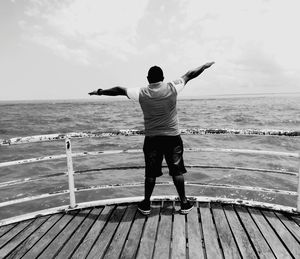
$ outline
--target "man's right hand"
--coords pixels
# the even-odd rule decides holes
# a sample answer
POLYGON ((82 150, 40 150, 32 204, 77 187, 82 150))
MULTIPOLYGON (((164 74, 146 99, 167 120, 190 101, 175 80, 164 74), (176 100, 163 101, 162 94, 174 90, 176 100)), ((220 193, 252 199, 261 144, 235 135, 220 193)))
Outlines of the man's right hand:
POLYGON ((92 95, 101 95, 101 90, 103 89, 100 89, 93 91, 87 94, 92 95))

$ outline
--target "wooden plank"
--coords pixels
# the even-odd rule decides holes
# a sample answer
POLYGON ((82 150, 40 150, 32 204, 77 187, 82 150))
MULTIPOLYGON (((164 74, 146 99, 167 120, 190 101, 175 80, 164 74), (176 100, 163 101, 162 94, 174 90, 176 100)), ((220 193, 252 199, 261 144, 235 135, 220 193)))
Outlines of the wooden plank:
POLYGON ((39 226, 43 224, 50 216, 48 216, 44 217, 36 218, 27 228, 22 231, 11 240, 3 247, 0 250, 0 255, 8 255, 29 236, 37 229, 39 228, 39 226))
POLYGON ((71 212, 65 214, 59 221, 57 221, 55 225, 40 239, 22 258, 33 259, 31 258, 36 258, 39 254, 43 252, 43 251, 55 238, 60 232, 64 230, 64 229, 77 213, 79 211, 69 211, 71 212))
POLYGON ((103 258, 111 259, 114 258, 119 258, 120 255, 130 228, 135 215, 137 211, 137 205, 129 205, 123 217, 111 242, 103 258))
POLYGON ((2 248, 4 246, 19 233, 28 227, 34 220, 35 219, 30 219, 32 220, 27 220, 19 223, 16 227, 13 228, 5 234, 0 238, 0 248, 2 248))
POLYGON ((0 237, 7 233, 7 232, 17 225, 17 223, 13 224, 11 224, 3 226, 0 227, 0 237))
POLYGON ((263 235, 267 241, 274 253, 277 258, 286 258, 284 259, 292 258, 291 256, 278 237, 266 220, 258 209, 250 208, 248 208, 249 211, 252 217, 256 223, 263 235))
POLYGON ((51 258, 56 256, 63 247, 66 242, 71 238, 75 231, 78 227, 83 221, 89 213, 91 209, 88 209, 84 210, 79 210, 75 217, 74 217, 64 229, 64 230, 59 233, 52 241, 50 245, 41 253, 40 257, 43 258, 51 258))
POLYGON ((276 212, 277 217, 278 217, 294 236, 298 241, 299 243, 300 241, 300 226, 295 222, 291 219, 286 216, 282 213, 280 213, 276 212))
POLYGON ((243 258, 249 258, 249 259, 253 258, 257 258, 257 257, 250 241, 239 219, 232 206, 233 205, 224 205, 223 208, 225 212, 228 221, 231 229, 232 231, 240 251, 243 258))
POLYGON ((154 249, 157 231, 158 224, 159 220, 160 206, 152 206, 151 213, 149 217, 148 215, 147 221, 145 225, 144 233, 141 240, 140 247, 138 251, 137 258, 139 259, 143 259, 152 258, 153 253, 154 249))
POLYGON ((99 216, 95 221, 95 222, 87 234, 84 238, 80 245, 75 251, 72 256, 72 258, 78 258, 76 259, 86 258, 93 245, 102 231, 104 227, 112 213, 115 208, 115 206, 105 206, 103 210, 99 216))
POLYGON ((271 258, 275 258, 274 254, 258 228, 248 212, 244 207, 236 206, 235 205, 235 210, 236 210, 242 223, 248 234, 252 243, 253 243, 255 249, 259 257, 259 258, 263 258, 267 259, 271 258))
POLYGON ((134 221, 132 225, 126 242, 122 252, 120 258, 125 259, 131 258, 135 258, 137 253, 141 238, 145 221, 147 218, 147 216, 145 216, 140 213, 136 213, 136 215, 134 221))
POLYGON ((16 259, 20 258, 31 249, 38 240, 48 231, 52 228, 55 224, 63 215, 61 214, 57 214, 53 215, 43 224, 32 234, 20 245, 6 258, 12 258, 16 259))
POLYGON ((99 215, 103 209, 103 207, 99 207, 101 208, 94 208, 84 220, 84 222, 77 228, 75 232, 72 236, 64 246, 57 256, 59 258, 70 258, 73 253, 75 250, 81 243, 84 237, 87 233, 92 225, 99 216, 99 215))
POLYGON ((194 259, 200 259, 205 258, 204 255, 203 243, 201 242, 204 242, 202 234, 200 227, 200 225, 198 213, 198 209, 196 205, 195 203, 195 206, 189 213, 187 216, 187 222, 188 242, 188 251, 189 255, 188 258, 194 259))
POLYGON ((296 258, 300 258, 300 245, 294 237, 283 224, 275 214, 274 212, 263 210, 261 210, 261 211, 267 220, 276 232, 282 241, 286 246, 291 254, 296 258))
POLYGON ((223 258, 222 252, 218 241, 218 238, 215 226, 213 222, 212 214, 211 214, 209 206, 209 203, 199 203, 200 212, 202 224, 204 241, 206 254, 208 259, 212 258, 214 259, 219 258, 223 258))
POLYGON ((212 210, 214 219, 215 221, 216 227, 221 244, 225 259, 226 258, 241 258, 238 248, 235 241, 228 223, 225 214, 221 205, 216 203, 211 203, 212 210))
POLYGON ((294 221, 300 226, 300 216, 291 216, 294 221))
POLYGON ((173 202, 164 202, 163 208, 161 210, 161 216, 160 221, 158 227, 157 240, 155 245, 154 254, 154 258, 163 258, 161 259, 169 258, 171 241, 172 220, 173 204, 173 202))
POLYGON ((98 238, 95 243, 87 257, 88 258, 102 258, 102 257, 110 243, 113 236, 123 216, 126 209, 126 206, 117 206, 115 210, 113 212, 110 218, 99 237, 98 238))
POLYGON ((185 215, 181 215, 179 212, 180 208, 180 206, 176 201, 174 216, 174 220, 172 229, 172 233, 171 254, 171 258, 177 259, 186 258, 186 234, 185 227, 186 229, 185 222, 185 215))

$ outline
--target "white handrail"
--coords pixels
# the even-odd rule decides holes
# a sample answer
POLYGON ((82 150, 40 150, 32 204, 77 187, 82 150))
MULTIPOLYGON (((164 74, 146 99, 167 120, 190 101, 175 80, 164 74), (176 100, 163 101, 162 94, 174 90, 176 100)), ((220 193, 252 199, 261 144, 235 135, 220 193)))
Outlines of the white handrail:
MULTIPOLYGON (((297 211, 300 212, 300 168, 299 166, 298 181, 298 190, 296 194, 297 194, 297 211)), ((66 141, 66 143, 70 143, 66 145, 70 147, 69 150, 67 147, 68 168, 68 172, 69 170, 69 162, 72 163, 72 160, 69 158, 72 158, 71 147, 71 142, 69 138, 66 141)), ((278 153, 280 154, 284 152, 273 152, 267 151, 269 152, 264 153, 264 151, 257 151, 254 153, 259 154, 266 154, 270 155, 271 154, 278 153)), ((71 185, 73 184, 73 191, 70 187, 70 202, 71 202, 70 207, 71 207, 76 205, 72 204, 71 197, 71 191, 75 195, 74 192, 74 179, 73 177, 73 182, 71 185)), ((127 151, 129 150, 124 150, 120 151, 116 151, 118 152, 123 153, 131 153, 127 151)), ((229 149, 228 152, 234 152, 237 150, 233 149, 229 149)), ((114 154, 117 152, 115 151, 114 151, 109 154, 114 154)), ((242 150, 246 153, 250 150, 242 150)), ((73 164, 72 166, 72 178, 73 176, 73 164)), ((294 157, 300 157, 300 154, 295 154, 298 155, 294 157)), ((70 177, 69 178, 69 186, 70 186, 70 177)), ((214 149, 210 149, 214 151, 216 150, 214 149)), ((132 152, 136 152, 136 150, 132 152)), ((139 152, 141 151, 139 150, 138 150, 139 152)), ((75 200, 75 196, 74 195, 74 197, 75 200)), ((199 150, 201 150, 200 148, 199 150)), ((295 155, 294 153, 293 155, 295 155)), ((70 173, 68 174, 70 175, 70 173)))
POLYGON ((74 174, 72 158, 71 142, 69 138, 66 138, 65 142, 66 146, 67 163, 68 171, 68 181, 69 185, 70 203, 70 208, 75 208, 76 204, 75 193, 74 174))
MULTIPOLYGON (((251 154, 263 155, 291 157, 296 158, 300 157, 300 154, 291 152, 282 152, 263 150, 238 149, 213 148, 185 148, 184 151, 187 152, 217 152, 251 154)), ((42 157, 33 158, 4 162, 0 163, 0 168, 10 166, 23 164, 53 160, 66 158, 66 154, 61 154, 57 155, 53 155, 42 157)), ((142 149, 130 149, 126 150, 112 150, 96 151, 88 152, 86 151, 82 152, 72 153, 72 157, 94 156, 101 155, 111 155, 125 153, 142 153, 142 149)))
MULTIPOLYGON (((254 191, 270 193, 285 195, 296 196, 297 192, 290 191, 284 190, 272 189, 257 187, 236 185, 222 184, 204 183, 192 182, 185 182, 186 186, 197 186, 213 188, 232 189, 240 190, 245 191, 254 191)), ((70 190, 63 190, 50 193, 46 193, 38 195, 25 197, 11 200, 3 202, 0 202, 0 208, 3 207, 30 201, 41 199, 63 195, 70 194, 70 190)), ((128 188, 143 187, 145 182, 132 182, 134 183, 114 184, 100 185, 90 186, 79 188, 74 189, 77 193, 90 191, 93 190, 111 189, 124 188, 128 188)), ((157 182, 156 185, 159 186, 172 186, 174 182, 157 182)), ((71 208, 75 208, 77 205, 73 207, 69 206, 71 208)))
MULTIPOLYGON (((68 176, 69 184, 70 204, 70 208, 75 208, 76 206, 74 175, 72 157, 77 157, 89 155, 109 154, 132 153, 138 153, 142 151, 140 149, 126 150, 113 150, 107 151, 85 152, 78 153, 72 154, 70 137, 94 137, 95 135, 90 134, 86 136, 78 136, 73 134, 67 135, 61 135, 57 136, 53 134, 52 138, 61 139, 65 139, 66 151, 66 155, 60 155, 29 159, 0 163, 0 167, 8 166, 16 164, 23 164, 27 163, 36 162, 67 157, 68 176)), ((254 154, 275 155, 293 157, 300 158, 300 154, 296 153, 279 152, 259 150, 237 149, 204 148, 187 148, 185 151, 225 152, 241 153, 248 154, 254 154)), ((234 132, 223 131, 217 132, 216 130, 211 132, 202 131, 198 129, 194 129, 194 131, 190 130, 181 134, 249 134, 251 133, 239 132, 234 132)), ((144 132, 135 131, 131 132, 125 131, 118 131, 115 133, 100 133, 104 136, 103 134, 110 134, 107 136, 120 135, 142 135, 144 132)), ((296 194, 298 195, 297 200, 297 211, 300 211, 300 168, 299 166, 298 177, 298 191, 296 194)), ((257 133, 252 133, 250 134, 269 135, 287 135, 287 133, 277 132, 276 134, 273 132, 265 132, 263 133, 259 132, 257 133)), ((29 143, 40 141, 45 141, 45 139, 34 140, 24 141, 22 139, 18 139, 14 144, 29 143)), ((3 143, 0 139, 0 147, 3 143)), ((13 144, 10 142, 6 143, 7 144, 13 144)), ((299 136, 297 135, 291 135, 294 136, 299 136)), ((296 132, 297 134, 300 132, 296 132)))
MULTIPOLYGON (((225 166, 198 164, 191 165, 185 165, 186 168, 197 168, 214 169, 237 170, 245 171, 249 171, 261 173, 266 173, 279 174, 295 176, 298 178, 298 171, 296 172, 289 171, 277 170, 258 168, 243 167, 231 166, 225 166)), ((63 176, 67 176, 69 172, 60 172, 62 173, 57 173, 46 175, 41 175, 37 177, 28 177, 21 179, 8 181, 0 183, 0 188, 32 182, 40 181, 46 179, 63 176)), ((144 169, 146 166, 119 166, 115 167, 110 167, 94 168, 82 170, 74 171, 74 175, 79 174, 83 174, 93 172, 93 173, 98 172, 110 170, 110 171, 117 170, 144 169)), ((166 169, 167 165, 164 165, 162 167, 166 169)))
MULTIPOLYGON (((231 204, 242 205, 250 207, 268 209, 284 212, 290 213, 294 213, 296 212, 294 207, 280 205, 250 200, 245 200, 229 198, 218 197, 202 196, 188 196, 188 200, 192 200, 195 202, 215 202, 227 204, 231 204)), ((65 206, 56 207, 28 213, 22 215, 0 220, 0 226, 8 225, 40 216, 52 215, 56 213, 67 212, 71 210, 68 206, 64 205, 65 206)), ((121 204, 130 203, 136 203, 141 201, 145 197, 141 196, 133 196, 135 197, 117 198, 100 200, 84 202, 78 204, 77 209, 82 209, 101 206, 121 204)), ((159 196, 152 196, 150 201, 179 201, 178 196, 172 195, 163 195, 159 196)))

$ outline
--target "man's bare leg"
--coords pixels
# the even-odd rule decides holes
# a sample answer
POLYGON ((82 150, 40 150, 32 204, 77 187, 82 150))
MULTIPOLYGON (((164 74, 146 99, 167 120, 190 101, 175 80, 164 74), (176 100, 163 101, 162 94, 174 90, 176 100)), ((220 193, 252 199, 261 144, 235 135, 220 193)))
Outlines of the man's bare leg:
POLYGON ((184 176, 182 175, 176 175, 178 176, 173 176, 172 178, 180 199, 182 203, 186 203, 187 201, 187 199, 185 195, 185 191, 184 176))
POLYGON ((153 192, 154 186, 155 188, 156 178, 146 177, 145 180, 144 192, 145 197, 145 201, 150 201, 151 196, 153 192))
POLYGON ((138 209, 143 215, 149 215, 151 210, 150 204, 150 200, 153 190, 155 186, 156 180, 156 178, 147 177, 145 178, 144 193, 144 200, 138 204, 138 209))
POLYGON ((187 199, 185 193, 185 188, 184 177, 183 175, 179 175, 177 176, 173 176, 173 181, 177 191, 180 199, 181 201, 181 208, 179 212, 181 214, 187 214, 192 210, 193 206, 187 199))

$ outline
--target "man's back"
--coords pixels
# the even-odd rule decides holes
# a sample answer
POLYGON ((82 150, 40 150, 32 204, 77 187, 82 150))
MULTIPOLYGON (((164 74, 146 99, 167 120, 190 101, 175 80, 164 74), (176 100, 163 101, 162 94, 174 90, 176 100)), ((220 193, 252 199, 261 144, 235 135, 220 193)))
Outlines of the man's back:
POLYGON ((178 124, 177 110, 176 109, 177 93, 173 82, 167 83, 161 82, 150 84, 148 86, 140 89, 139 94, 139 102, 143 111, 144 117, 145 128, 145 132, 146 136, 175 136, 180 134, 178 124))

